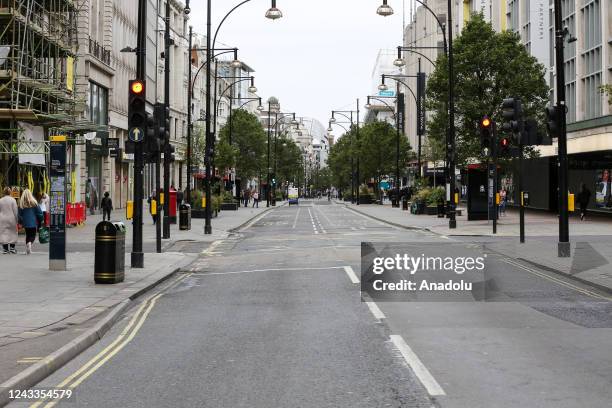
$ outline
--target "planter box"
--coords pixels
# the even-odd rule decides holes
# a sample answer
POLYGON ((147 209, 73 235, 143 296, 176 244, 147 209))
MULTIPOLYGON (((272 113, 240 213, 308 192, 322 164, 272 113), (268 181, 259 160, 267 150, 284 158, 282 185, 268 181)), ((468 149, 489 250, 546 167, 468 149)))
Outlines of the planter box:
POLYGON ((436 215, 438 214, 438 210, 437 206, 426 206, 425 210, 425 214, 428 215, 436 215))
POLYGON ((236 202, 225 202, 221 203, 221 210, 224 211, 237 211, 238 209, 238 203, 236 202))
POLYGON ((373 202, 372 198, 368 196, 360 196, 359 199, 359 204, 372 204, 373 202))

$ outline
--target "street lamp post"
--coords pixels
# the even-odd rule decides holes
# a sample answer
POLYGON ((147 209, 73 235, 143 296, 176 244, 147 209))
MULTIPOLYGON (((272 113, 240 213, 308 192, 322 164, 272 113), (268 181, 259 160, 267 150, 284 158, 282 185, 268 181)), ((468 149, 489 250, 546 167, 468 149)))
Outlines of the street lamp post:
MULTIPOLYGON (((335 115, 338 114, 350 121, 352 131, 353 127, 354 127, 357 146, 359 146, 359 116, 360 112, 359 103, 359 99, 356 100, 356 110, 346 110, 342 111, 338 110, 333 110, 329 122, 335 125, 336 121, 335 115), (356 124, 354 121, 353 114, 356 114, 356 124)), ((360 167, 360 162, 359 155, 357 156, 356 165, 356 170, 353 172, 353 155, 351 155, 351 165, 352 169, 351 174, 351 187, 352 191, 351 196, 351 203, 355 203, 359 205, 360 194, 359 189, 359 183, 360 177, 359 173, 360 167), (356 190, 356 201, 354 200, 353 191, 356 190)))
MULTIPOLYGON (((213 48, 215 46, 217 36, 221 27, 228 17, 239 7, 251 1, 252 0, 244 0, 229 11, 221 21, 216 30, 214 40, 211 41, 212 29, 212 0, 207 0, 207 20, 206 51, 206 123, 205 127, 206 137, 206 150, 205 154, 206 172, 205 191, 206 197, 205 220, 204 234, 212 234, 211 217, 212 217, 211 198, 211 167, 212 153, 214 142, 214 136, 211 131, 212 127, 211 106, 211 67, 213 48)), ((280 18, 282 14, 276 6, 276 0, 271 0, 272 6, 266 13, 266 17, 273 20, 280 18)))
MULTIPOLYGON (((426 3, 421 0, 415 0, 433 15, 441 29, 443 38, 443 47, 448 60, 448 105, 449 125, 446 143, 447 159, 447 200, 450 204, 449 217, 449 229, 455 229, 456 227, 455 172, 456 154, 456 139, 454 93, 455 80, 454 75, 453 38, 452 0, 447 0, 448 30, 448 39, 447 41, 446 28, 432 9, 428 7, 426 3)), ((379 15, 386 16, 393 14, 392 8, 387 5, 387 0, 384 0, 377 12, 379 15)), ((401 48, 420 49, 434 49, 440 47, 418 47, 403 47, 401 48)))

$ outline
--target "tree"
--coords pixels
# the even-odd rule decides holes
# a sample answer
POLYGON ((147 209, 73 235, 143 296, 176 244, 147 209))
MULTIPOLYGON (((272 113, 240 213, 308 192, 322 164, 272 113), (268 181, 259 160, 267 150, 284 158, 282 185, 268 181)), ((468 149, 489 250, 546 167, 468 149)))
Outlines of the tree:
POLYGON ((221 129, 218 143, 216 151, 215 164, 222 169, 235 167, 237 177, 247 180, 258 176, 261 165, 266 149, 266 143, 267 139, 263 127, 256 116, 242 109, 232 111, 232 146, 229 145, 230 136, 229 131, 229 123, 225 124, 221 129))
POLYGON ((340 189, 350 191, 351 185, 351 158, 354 157, 353 152, 357 149, 354 149, 355 141, 355 135, 353 129, 340 137, 330 149, 327 163, 331 173, 331 181, 334 186, 340 189))
POLYGON ((282 134, 272 145, 272 164, 276 159, 276 174, 277 186, 285 182, 299 184, 303 174, 302 159, 301 151, 298 145, 291 139, 282 134))
MULTIPOLYGON (((499 33, 495 32, 490 23, 486 22, 481 14, 473 14, 454 43, 455 95, 457 165, 465 165, 470 159, 481 158, 478 123, 484 114, 488 115, 498 123, 502 124, 501 105, 504 98, 512 97, 521 98, 526 117, 533 117, 542 125, 545 106, 548 100, 548 86, 545 80, 546 68, 527 52, 517 33, 506 31, 499 33)), ((448 127, 448 118, 446 110, 448 98, 448 59, 443 55, 436 60, 436 67, 428 82, 427 109, 434 112, 428 124, 429 137, 445 144, 448 127)))
MULTIPOLYGON (((381 121, 375 121, 366 124, 359 131, 360 183, 368 180, 374 178, 378 180, 384 175, 395 175, 396 171, 397 141, 397 132, 391 124, 381 121)), ((406 137, 400 133, 400 149, 399 162, 400 172, 408 166, 409 162, 413 156, 411 149, 406 137)))
POLYGON ((607 84, 605 85, 601 85, 600 88, 601 92, 607 95, 608 97, 608 104, 611 105, 612 105, 612 84, 607 84))

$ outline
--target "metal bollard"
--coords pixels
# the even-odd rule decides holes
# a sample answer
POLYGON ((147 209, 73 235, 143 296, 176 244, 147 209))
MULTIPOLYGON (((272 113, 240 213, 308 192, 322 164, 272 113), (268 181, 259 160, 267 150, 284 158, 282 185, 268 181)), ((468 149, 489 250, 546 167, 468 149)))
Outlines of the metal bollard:
POLYGON ((110 284, 123 282, 125 273, 125 241, 126 229, 124 224, 119 222, 113 223, 106 221, 102 221, 96 227, 95 234, 95 247, 94 280, 96 284, 110 284))

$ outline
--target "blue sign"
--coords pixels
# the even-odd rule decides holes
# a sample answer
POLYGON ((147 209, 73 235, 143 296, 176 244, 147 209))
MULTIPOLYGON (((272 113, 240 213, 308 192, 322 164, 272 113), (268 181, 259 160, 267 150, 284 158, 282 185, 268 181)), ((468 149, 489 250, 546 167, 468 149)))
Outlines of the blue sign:
POLYGON ((389 97, 394 97, 395 95, 395 91, 393 90, 381 90, 378 95, 380 96, 389 97))
POLYGON ((143 129, 138 127, 134 127, 129 129, 129 133, 128 137, 130 141, 135 142, 140 142, 142 141, 144 137, 144 133, 143 129))

